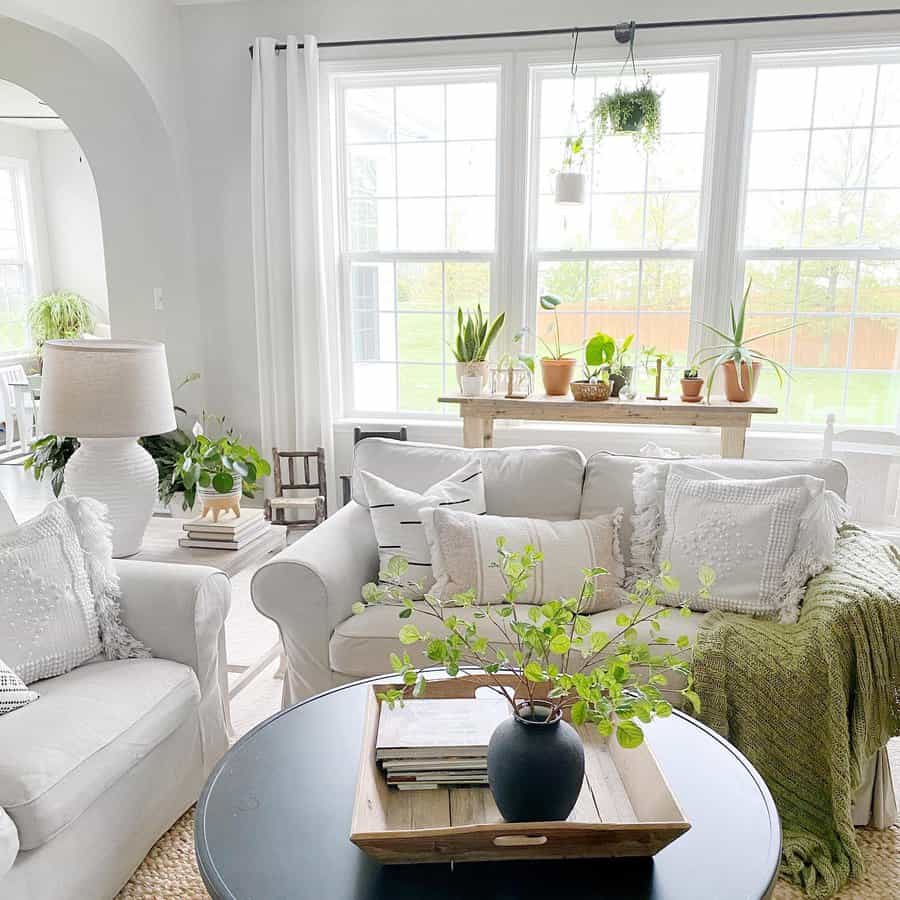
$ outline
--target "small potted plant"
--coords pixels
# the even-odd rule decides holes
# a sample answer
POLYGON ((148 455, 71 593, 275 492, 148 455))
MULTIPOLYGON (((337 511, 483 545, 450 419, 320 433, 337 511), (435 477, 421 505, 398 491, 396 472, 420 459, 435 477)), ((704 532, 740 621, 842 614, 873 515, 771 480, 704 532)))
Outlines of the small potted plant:
MULTIPOLYGON (((489 785, 499 810, 507 821, 557 821, 567 819, 583 784, 584 751, 580 736, 570 725, 589 725, 626 748, 638 747, 644 740, 642 724, 671 714, 670 698, 682 699, 699 711, 699 698, 692 688, 689 661, 692 646, 689 636, 666 637, 662 626, 672 610, 660 604, 665 594, 679 589, 666 564, 656 578, 638 580, 616 620, 616 627, 609 633, 595 630, 590 618, 580 612, 596 591, 596 579, 609 573, 601 567, 583 569, 583 585, 579 597, 552 599, 522 615, 518 602, 543 557, 533 546, 512 552, 503 537, 497 539, 497 566, 505 590, 495 603, 483 605, 473 589, 444 600, 426 594, 424 602, 413 604, 404 581, 409 564, 401 556, 391 559, 378 584, 368 583, 352 612, 362 615, 369 606, 394 605, 406 623, 398 630, 401 644, 421 646, 430 665, 441 665, 452 678, 469 667, 482 670, 495 679, 494 690, 508 702, 512 715, 498 726, 490 740, 487 759, 489 785), (436 632, 423 631, 409 620, 414 610, 434 623, 436 632), (666 672, 678 673, 687 686, 676 691, 667 687, 666 672), (513 676, 514 693, 495 677, 499 674, 513 676)), ((406 654, 391 654, 391 665, 401 684, 377 695, 391 707, 426 691, 426 678, 406 654)), ((706 566, 699 572, 703 592, 714 582, 714 573, 706 566)))
POLYGON ((631 381, 633 373, 633 366, 626 364, 627 354, 634 340, 634 334, 629 334, 621 341, 615 341, 615 351, 609 370, 610 376, 611 392, 610 397, 617 398, 622 388, 631 381))
POLYGON ((488 378, 489 372, 487 357, 491 347, 505 321, 505 313, 500 313, 490 324, 485 317, 479 303, 475 309, 464 314, 461 306, 457 311, 457 333, 455 341, 451 348, 456 360, 456 370, 458 385, 461 393, 476 394, 480 393, 488 378), (463 388, 463 378, 471 379, 480 378, 480 387, 475 392, 473 382, 467 382, 465 392, 463 388))
POLYGON ((681 382, 681 400, 684 402, 700 402, 701 396, 704 379, 699 376, 699 371, 695 366, 691 365, 683 371, 681 382))
MULTIPOLYGON (((253 497, 259 479, 269 474, 271 470, 270 464, 260 456, 256 448, 240 443, 230 430, 217 438, 210 438, 205 433, 208 417, 204 416, 204 424, 195 423, 192 440, 178 457, 172 471, 172 478, 180 477, 184 487, 185 504, 192 509, 198 493, 202 502, 201 516, 211 511, 216 522, 220 510, 230 510, 239 516, 241 496, 253 497)), ((214 420, 221 426, 223 419, 214 420)))
POLYGON ((660 123, 661 94, 652 87, 649 74, 635 89, 627 90, 620 84, 611 92, 604 94, 597 98, 592 113, 596 138, 609 134, 632 134, 636 143, 648 151, 653 149, 659 141, 660 123))
POLYGON ((573 381, 570 386, 575 401, 604 401, 609 399, 611 390, 609 375, 609 367, 615 357, 615 342, 609 335, 598 333, 587 342, 585 349, 584 380, 573 381))
POLYGON ((577 135, 566 137, 563 160, 561 170, 555 173, 555 203, 576 205, 584 203, 585 183, 583 168, 585 156, 585 132, 581 131, 577 135))
POLYGON ((554 313, 549 341, 539 336, 538 339, 547 354, 541 357, 541 372, 545 393, 549 396, 564 396, 568 393, 575 366, 575 359, 571 354, 581 348, 562 348, 558 315, 558 308, 562 302, 560 298, 550 294, 540 296, 540 307, 545 311, 554 313))
POLYGON ((737 312, 732 306, 730 313, 730 328, 726 333, 706 322, 699 323, 722 340, 718 343, 701 348, 697 351, 698 365, 712 364, 708 374, 707 389, 707 402, 710 396, 716 372, 721 368, 724 374, 724 388, 726 400, 733 402, 749 402, 754 396, 760 370, 764 362, 772 366, 781 386, 784 377, 790 377, 788 371, 778 362, 750 345, 758 340, 792 330, 800 324, 796 322, 750 337, 745 337, 746 313, 752 282, 750 278, 737 312))

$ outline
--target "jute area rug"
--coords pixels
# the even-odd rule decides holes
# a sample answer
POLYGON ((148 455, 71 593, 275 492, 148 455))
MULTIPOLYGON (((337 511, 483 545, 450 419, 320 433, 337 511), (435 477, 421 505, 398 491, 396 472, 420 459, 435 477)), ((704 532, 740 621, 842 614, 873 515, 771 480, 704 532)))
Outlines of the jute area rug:
MULTIPOLYGON (((208 896, 198 872, 195 859, 193 839, 194 812, 192 808, 160 839, 119 895, 120 900, 207 900, 208 896)), ((859 836, 867 866, 865 877, 849 886, 837 896, 842 900, 898 900, 900 896, 900 828, 895 826, 887 831, 860 829, 859 836)), ((801 900, 805 895, 783 881, 778 881, 773 900, 801 900)))

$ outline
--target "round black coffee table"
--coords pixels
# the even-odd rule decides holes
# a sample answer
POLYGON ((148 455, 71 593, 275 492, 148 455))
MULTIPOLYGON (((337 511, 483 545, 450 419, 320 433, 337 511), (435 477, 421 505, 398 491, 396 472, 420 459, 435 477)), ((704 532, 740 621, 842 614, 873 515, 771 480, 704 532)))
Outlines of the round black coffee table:
POLYGON ((770 896, 777 875, 782 841, 779 818, 768 788, 745 758, 710 730, 679 713, 648 728, 650 745, 692 829, 649 860, 586 860, 534 862, 381 866, 350 842, 349 837, 367 691, 363 682, 334 690, 276 714, 237 742, 214 769, 197 804, 195 837, 198 865, 205 884, 214 900, 423 900, 545 900, 549 897, 607 900, 756 900, 770 896))

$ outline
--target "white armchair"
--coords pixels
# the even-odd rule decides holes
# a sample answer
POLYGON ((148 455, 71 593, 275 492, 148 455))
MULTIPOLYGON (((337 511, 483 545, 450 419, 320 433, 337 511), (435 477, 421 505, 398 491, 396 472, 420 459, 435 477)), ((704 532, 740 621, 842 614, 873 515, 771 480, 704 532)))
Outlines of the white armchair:
POLYGON ((113 898, 158 838, 195 802, 208 774, 226 748, 226 677, 223 628, 230 601, 230 584, 225 574, 209 568, 123 560, 116 562, 121 581, 123 619, 130 630, 151 649, 153 659, 90 662, 62 676, 35 683, 41 699, 0 719, 0 895, 6 900, 113 898))

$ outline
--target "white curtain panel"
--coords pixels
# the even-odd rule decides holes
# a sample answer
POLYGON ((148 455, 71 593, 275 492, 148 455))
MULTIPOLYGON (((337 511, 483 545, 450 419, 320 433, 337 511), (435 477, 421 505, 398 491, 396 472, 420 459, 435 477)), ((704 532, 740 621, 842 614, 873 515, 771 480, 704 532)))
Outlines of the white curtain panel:
POLYGON ((295 36, 286 37, 287 49, 276 51, 274 38, 259 38, 254 42, 251 105, 251 205, 252 249, 260 399, 261 442, 267 456, 273 446, 283 450, 325 448, 332 508, 335 500, 329 357, 330 312, 337 304, 328 302, 328 282, 324 262, 325 237, 319 101, 319 61, 316 37, 305 34, 301 51, 295 36))

